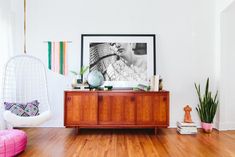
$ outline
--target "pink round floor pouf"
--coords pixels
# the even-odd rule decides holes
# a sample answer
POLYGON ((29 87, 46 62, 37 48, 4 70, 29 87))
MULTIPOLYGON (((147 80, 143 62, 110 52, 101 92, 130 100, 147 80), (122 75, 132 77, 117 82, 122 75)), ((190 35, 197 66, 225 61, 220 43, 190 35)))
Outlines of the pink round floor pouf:
POLYGON ((1 130, 0 133, 0 157, 11 157, 16 155, 25 150, 27 142, 27 137, 26 133, 20 130, 14 129, 10 129, 12 130, 1 130))

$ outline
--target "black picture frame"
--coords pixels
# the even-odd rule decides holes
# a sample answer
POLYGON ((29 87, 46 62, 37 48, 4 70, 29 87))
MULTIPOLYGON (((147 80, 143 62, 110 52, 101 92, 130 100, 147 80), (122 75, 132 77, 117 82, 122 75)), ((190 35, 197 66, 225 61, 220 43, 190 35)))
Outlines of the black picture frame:
MULTIPOLYGON (((132 37, 135 38, 135 37, 140 38, 152 38, 152 50, 151 50, 153 54, 152 53, 153 59, 152 63, 153 67, 152 68, 153 72, 152 70, 152 75, 156 75, 156 35, 154 34, 81 34, 81 69, 84 65, 84 53, 88 53, 86 52, 84 52, 85 47, 84 44, 85 44, 84 42, 86 38, 91 38, 89 37, 96 38, 100 38, 98 37, 102 38, 106 37, 109 38, 114 37, 115 39, 115 37, 132 38, 132 37)), ((84 76, 81 76, 82 81, 84 78, 84 76)))

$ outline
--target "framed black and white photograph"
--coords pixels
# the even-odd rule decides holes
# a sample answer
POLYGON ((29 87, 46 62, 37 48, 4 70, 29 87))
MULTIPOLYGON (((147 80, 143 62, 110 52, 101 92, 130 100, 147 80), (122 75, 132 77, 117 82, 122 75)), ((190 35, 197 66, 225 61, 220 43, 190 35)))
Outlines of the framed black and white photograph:
MULTIPOLYGON (((135 87, 139 84, 143 84, 148 85, 150 77, 156 74, 156 56, 155 35, 153 34, 103 34, 82 34, 81 39, 81 66, 89 66, 89 72, 96 70, 102 73, 104 77, 104 82, 103 86, 110 85, 116 88, 128 88, 135 87)), ((83 79, 87 77, 88 72, 87 74, 83 76, 83 79)))

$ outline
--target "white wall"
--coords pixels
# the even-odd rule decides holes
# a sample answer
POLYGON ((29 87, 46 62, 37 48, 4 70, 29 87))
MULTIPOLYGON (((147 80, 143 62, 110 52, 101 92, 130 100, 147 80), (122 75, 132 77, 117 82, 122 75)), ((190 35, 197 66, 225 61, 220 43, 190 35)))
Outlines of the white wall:
POLYGON ((218 113, 216 119, 216 127, 220 130, 227 130, 233 128, 231 122, 226 122, 229 121, 230 121, 227 117, 228 112, 230 112, 234 110, 231 108, 229 109, 226 104, 226 91, 223 90, 226 89, 226 88, 223 83, 224 82, 223 79, 225 78, 222 74, 222 67, 224 67, 224 65, 222 65, 222 53, 223 55, 222 48, 222 25, 224 25, 223 21, 222 20, 222 16, 221 16, 224 10, 230 6, 234 1, 235 0, 216 0, 215 15, 215 72, 216 88, 220 90, 219 91, 220 95, 219 94, 220 103, 218 113))
POLYGON ((221 130, 227 130, 235 129, 235 116, 234 118, 235 110, 235 99, 234 95, 235 91, 235 74, 234 70, 235 64, 235 32, 235 21, 234 17, 235 13, 235 2, 233 2, 222 12, 221 13, 221 64, 221 84, 220 82, 221 88, 221 97, 220 95, 221 101, 221 110, 224 112, 221 112, 222 116, 221 123, 221 130))
MULTIPOLYGON (((32 0, 28 1, 28 36, 27 40, 28 48, 28 54, 36 56, 40 58, 47 64, 47 45, 42 41, 53 40, 69 40, 74 42, 70 46, 70 54, 69 65, 70 69, 79 69, 80 61, 80 35, 83 33, 125 33, 129 34, 134 33, 153 33, 157 35, 157 72, 163 76, 165 89, 171 91, 170 116, 170 125, 175 126, 176 121, 183 119, 183 105, 190 104, 193 108, 192 114, 194 122, 199 122, 195 107, 197 103, 197 98, 194 87, 194 82, 200 82, 203 86, 207 77, 210 77, 213 85, 215 81, 214 57, 214 12, 215 4, 214 0, 179 0, 175 1, 171 0, 121 0, 117 1, 107 0, 101 0, 97 1, 93 0, 72 0, 68 1, 60 0, 39 0, 41 1, 32 0)), ((54 118, 45 126, 63 126, 63 90, 68 86, 70 79, 48 71, 51 106, 52 104, 53 108, 54 118)), ((15 12, 15 52, 23 53, 23 4, 17 0, 13 0, 12 7, 15 12)))
MULTIPOLYGON (((12 39, 11 26, 11 5, 10 1, 6 0, 0 0, 0 100, 3 100, 1 99, 2 97, 2 81, 3 71, 4 65, 8 58, 11 54, 12 50, 11 39, 12 39)), ((0 130, 5 128, 5 124, 2 115, 3 109, 4 109, 2 104, 0 104, 0 130)))

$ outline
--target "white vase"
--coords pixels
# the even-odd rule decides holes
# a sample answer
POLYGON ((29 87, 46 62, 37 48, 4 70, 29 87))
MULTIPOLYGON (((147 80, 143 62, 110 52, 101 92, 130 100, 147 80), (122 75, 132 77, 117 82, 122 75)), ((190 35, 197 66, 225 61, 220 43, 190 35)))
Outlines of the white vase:
POLYGON ((74 89, 77 85, 77 77, 74 77, 72 81, 72 86, 74 89))

